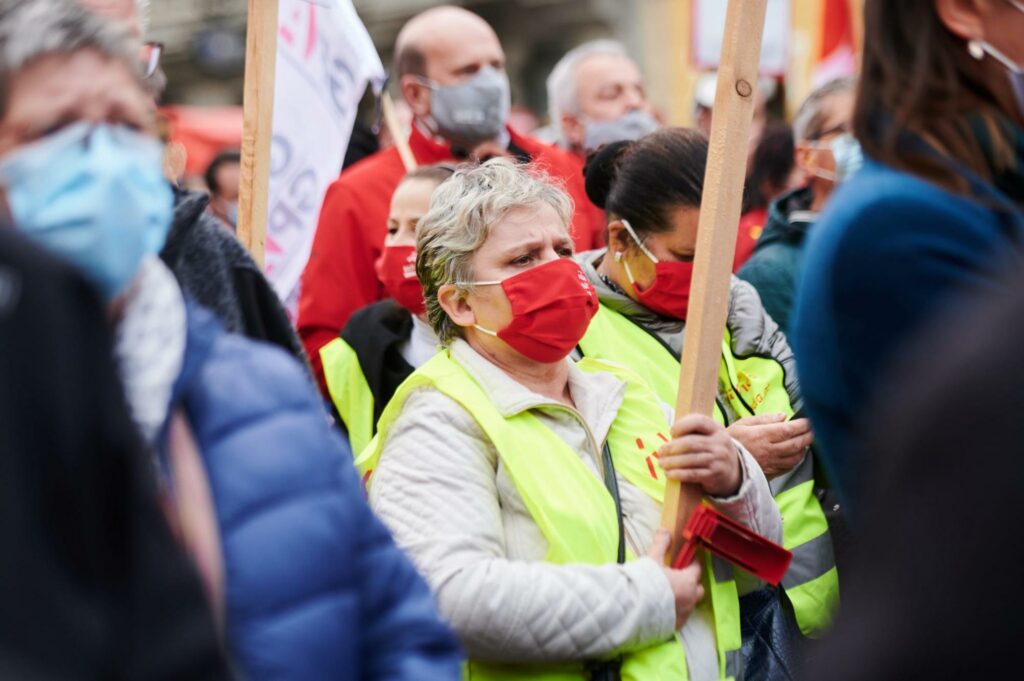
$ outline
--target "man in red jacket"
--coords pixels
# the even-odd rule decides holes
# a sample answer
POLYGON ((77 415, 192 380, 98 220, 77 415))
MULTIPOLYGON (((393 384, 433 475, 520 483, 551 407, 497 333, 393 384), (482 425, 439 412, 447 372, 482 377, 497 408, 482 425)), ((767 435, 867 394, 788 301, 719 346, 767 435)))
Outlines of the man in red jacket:
MULTIPOLYGON (((589 250, 603 244, 604 224, 589 207, 579 162, 557 148, 517 134, 506 125, 510 103, 504 53, 495 32, 482 18, 461 8, 446 6, 427 10, 408 21, 396 40, 395 65, 403 96, 415 115, 409 142, 418 165, 449 161, 475 161, 497 156, 512 156, 534 165, 562 183, 578 207, 573 226, 577 250, 589 250)), ((337 336, 353 312, 386 296, 373 267, 382 251, 390 197, 405 171, 396 148, 388 148, 350 167, 327 191, 309 261, 302 277, 297 328, 324 391, 319 349, 337 336)))

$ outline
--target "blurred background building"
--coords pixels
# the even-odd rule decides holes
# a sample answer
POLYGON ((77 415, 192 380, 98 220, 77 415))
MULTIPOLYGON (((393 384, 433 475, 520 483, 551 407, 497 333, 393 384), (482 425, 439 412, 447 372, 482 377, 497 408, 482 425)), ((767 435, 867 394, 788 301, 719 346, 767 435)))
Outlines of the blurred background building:
MULTIPOLYGON (((592 38, 611 37, 622 41, 638 60, 647 78, 650 99, 668 123, 683 124, 691 121, 694 86, 701 72, 713 67, 702 55, 716 54, 721 35, 715 36, 715 27, 722 19, 727 0, 464 0, 455 2, 483 16, 495 28, 506 50, 515 103, 543 116, 547 106, 543 84, 554 63, 570 48, 592 38)), ((248 0, 151 0, 150 39, 165 43, 163 63, 168 77, 167 103, 206 106, 241 104, 248 0)), ((815 70, 849 70, 858 37, 858 17, 862 0, 770 0, 765 63, 773 62, 769 75, 786 86, 781 90, 791 105, 803 98, 816 79, 815 70)), ((371 35, 386 66, 390 65, 393 42, 402 24, 415 13, 440 3, 423 0, 355 0, 354 4, 371 35)))

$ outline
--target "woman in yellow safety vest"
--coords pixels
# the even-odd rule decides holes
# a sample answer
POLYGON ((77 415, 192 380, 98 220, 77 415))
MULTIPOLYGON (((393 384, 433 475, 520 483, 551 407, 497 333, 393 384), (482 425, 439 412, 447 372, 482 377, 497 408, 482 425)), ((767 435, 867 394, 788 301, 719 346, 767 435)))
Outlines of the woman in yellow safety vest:
POLYGON ((422 289, 415 273, 415 243, 417 222, 426 213, 432 192, 455 171, 452 165, 438 164, 416 168, 405 176, 392 195, 383 252, 376 264, 377 273, 390 298, 361 308, 354 314, 338 337, 320 349, 320 354, 326 383, 336 412, 348 436, 354 453, 358 454, 370 441, 375 432, 376 422, 397 388, 413 371, 435 354, 440 343, 426 320, 422 289))
MULTIPOLYGON (((617 362, 640 374, 665 403, 675 403, 690 291, 708 146, 706 138, 696 130, 669 127, 635 141, 610 144, 591 157, 586 168, 586 187, 592 201, 607 211, 609 247, 579 255, 577 259, 600 296, 600 309, 578 349, 581 356, 617 362)), ((732 281, 727 328, 724 336, 715 417, 758 460, 770 482, 784 520, 785 545, 795 556, 783 583, 801 630, 809 636, 824 631, 838 602, 838 579, 827 520, 816 493, 811 429, 807 420, 798 417, 802 404, 793 355, 783 334, 765 311, 754 288, 734 277, 732 281)), ((761 606, 767 594, 758 594, 743 604, 746 615, 761 606)))
POLYGON ((573 257, 569 197, 539 174, 497 158, 475 168, 460 170, 436 190, 417 230, 417 272, 424 287, 428 318, 444 348, 402 384, 382 415, 375 438, 357 460, 373 507, 433 586, 442 612, 458 633, 468 655, 466 679, 572 681, 615 678, 654 681, 742 678, 738 592, 758 588, 728 565, 706 557, 681 571, 663 567, 668 535, 657 532, 667 475, 702 486, 710 504, 771 540, 781 537, 781 521, 765 478, 755 460, 710 418, 692 414, 671 426, 664 407, 646 383, 621 366, 590 360, 575 364, 568 358, 597 310, 597 295, 573 257))

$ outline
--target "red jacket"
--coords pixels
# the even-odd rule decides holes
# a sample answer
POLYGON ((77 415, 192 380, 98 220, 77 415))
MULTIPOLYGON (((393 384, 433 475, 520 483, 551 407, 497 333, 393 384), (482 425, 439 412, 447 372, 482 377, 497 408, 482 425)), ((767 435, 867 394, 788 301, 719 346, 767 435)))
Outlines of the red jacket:
MULTIPOLYGON (((382 252, 392 192, 406 173, 396 149, 392 146, 348 168, 327 190, 309 260, 302 277, 298 313, 298 331, 322 389, 326 395, 319 349, 335 338, 355 311, 387 296, 374 271, 374 263, 382 252)), ((512 144, 527 153, 535 163, 553 177, 561 180, 578 208, 573 223, 574 239, 578 250, 597 248, 604 242, 604 221, 586 197, 580 161, 561 150, 510 131, 512 144)), ((424 165, 453 160, 450 149, 428 139, 414 127, 409 144, 418 163, 424 165)))

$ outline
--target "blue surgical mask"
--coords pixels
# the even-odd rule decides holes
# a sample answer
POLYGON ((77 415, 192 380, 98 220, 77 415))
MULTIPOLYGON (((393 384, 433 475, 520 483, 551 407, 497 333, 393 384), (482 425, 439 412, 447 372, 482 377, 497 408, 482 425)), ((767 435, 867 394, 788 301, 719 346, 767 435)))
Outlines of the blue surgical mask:
POLYGON ((587 121, 585 125, 584 140, 583 145, 585 150, 590 151, 604 145, 622 141, 634 141, 660 128, 658 123, 648 112, 641 110, 633 110, 615 119, 606 121, 587 121))
POLYGON ((436 133, 453 143, 471 148, 483 142, 497 138, 504 130, 510 110, 510 89, 507 75, 491 67, 485 67, 463 83, 445 86, 423 79, 432 88, 431 115, 436 133))
POLYGON ((847 180, 857 172, 863 164, 863 151, 859 142, 851 133, 844 133, 827 142, 814 142, 809 144, 812 148, 829 150, 832 154, 835 165, 835 171, 827 171, 820 168, 812 171, 817 176, 832 182, 838 185, 847 180))
POLYGON ((136 275, 144 259, 159 252, 164 243, 173 216, 173 193, 162 173, 162 148, 155 140, 124 127, 76 123, 18 150, 0 162, 0 184, 5 188, 7 201, 16 227, 82 269, 93 281, 108 302, 124 291, 136 275))
POLYGON ((854 175, 862 167, 864 159, 862 148, 858 140, 852 134, 846 133, 834 139, 831 143, 831 150, 836 164, 835 179, 837 184, 844 182, 854 175))

